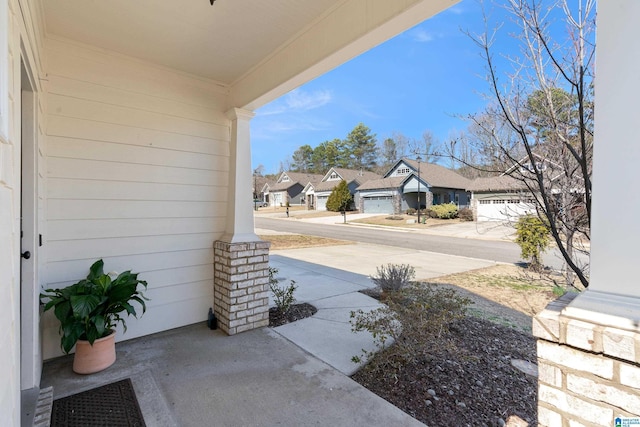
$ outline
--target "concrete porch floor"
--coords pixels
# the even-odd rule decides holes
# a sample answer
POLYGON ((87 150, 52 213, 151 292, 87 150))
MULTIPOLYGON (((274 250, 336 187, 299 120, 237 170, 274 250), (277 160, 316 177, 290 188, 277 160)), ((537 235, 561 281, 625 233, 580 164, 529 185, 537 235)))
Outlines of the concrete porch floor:
POLYGON ((42 387, 53 386, 55 399, 125 378, 132 380, 147 426, 330 426, 345 425, 388 426, 392 425, 417 426, 422 424, 328 365, 303 350, 268 328, 252 331, 229 337, 218 331, 210 331, 203 322, 149 336, 118 343, 116 364, 101 373, 85 376, 74 374, 71 369, 72 355, 46 362, 43 374, 42 387))

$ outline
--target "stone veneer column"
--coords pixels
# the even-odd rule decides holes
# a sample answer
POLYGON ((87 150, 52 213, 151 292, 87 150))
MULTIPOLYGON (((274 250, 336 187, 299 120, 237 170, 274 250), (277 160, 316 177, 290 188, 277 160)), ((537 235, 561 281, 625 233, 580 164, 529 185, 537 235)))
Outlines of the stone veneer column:
POLYGON ((218 241, 214 245, 214 309, 218 318, 219 326, 224 332, 230 335, 268 325, 269 320, 268 305, 268 257, 270 242, 258 242, 232 243, 218 241))
POLYGON ((595 145, 593 165, 593 188, 590 279, 589 289, 576 296, 568 295, 554 302, 533 319, 533 333, 538 339, 539 382, 538 420, 541 427, 614 426, 616 416, 640 417, 640 290, 637 265, 640 242, 640 222, 635 214, 640 210, 640 198, 635 195, 640 178, 640 135, 637 130, 640 93, 640 48, 636 41, 640 38, 640 2, 636 0, 607 0, 598 3, 597 62, 595 86, 595 145), (624 203, 624 213, 613 213, 610 208, 618 203, 624 203))
POLYGON ((253 215, 252 192, 252 175, 250 145, 250 119, 254 116, 251 111, 234 108, 228 111, 227 115, 231 121, 230 162, 227 219, 224 236, 214 243, 214 311, 218 319, 218 326, 226 333, 230 335, 268 325, 268 258, 270 243, 262 241, 255 235, 253 215))
POLYGON ((616 416, 640 417, 640 332, 605 325, 600 322, 573 318, 567 314, 567 306, 575 299, 577 294, 568 294, 553 302, 533 319, 533 334, 537 339, 539 378, 538 403, 538 422, 540 427, 572 426, 614 426, 614 420, 616 416))

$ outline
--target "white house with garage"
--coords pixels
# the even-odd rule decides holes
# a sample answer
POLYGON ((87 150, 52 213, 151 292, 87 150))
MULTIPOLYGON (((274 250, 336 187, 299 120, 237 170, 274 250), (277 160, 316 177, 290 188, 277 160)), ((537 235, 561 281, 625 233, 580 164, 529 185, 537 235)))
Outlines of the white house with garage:
POLYGON ((471 209, 473 210, 475 219, 480 222, 490 221, 515 222, 523 215, 536 213, 535 201, 532 194, 526 187, 523 182, 508 175, 502 175, 494 177, 485 177, 477 178, 471 181, 467 189, 471 194, 471 209))
POLYGON ((304 190, 307 200, 307 206, 309 209, 322 210, 326 210, 326 204, 330 194, 340 181, 345 181, 349 190, 354 198, 354 207, 359 206, 358 194, 355 190, 361 185, 372 180, 381 179, 380 175, 368 171, 339 168, 333 167, 322 178, 321 182, 309 182, 304 190))
POLYGON ((369 181, 357 188, 359 199, 359 208, 362 213, 370 213, 398 214, 410 208, 417 209, 419 205, 423 209, 437 204, 454 203, 460 208, 469 206, 470 196, 466 189, 469 184, 469 180, 455 172, 437 164, 429 163, 421 163, 414 160, 404 158, 396 162, 382 178, 369 181))

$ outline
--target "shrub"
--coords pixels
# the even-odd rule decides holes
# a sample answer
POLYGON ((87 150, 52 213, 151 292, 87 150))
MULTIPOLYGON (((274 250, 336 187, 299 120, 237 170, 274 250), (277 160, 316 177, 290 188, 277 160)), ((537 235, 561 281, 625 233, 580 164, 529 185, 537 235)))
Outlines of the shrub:
POLYGON ((547 250, 551 242, 550 237, 550 230, 547 224, 537 216, 531 215, 526 215, 519 218, 515 226, 516 230, 516 243, 521 247, 521 257, 529 261, 529 267, 535 271, 540 271, 543 267, 541 261, 541 253, 547 250))
POLYGON ((458 209, 456 205, 452 203, 446 203, 448 204, 433 205, 430 210, 435 216, 435 218, 446 219, 452 219, 457 217, 458 213, 458 209))
POLYGON ((409 208, 406 210, 406 214, 408 215, 412 215, 416 214, 416 209, 414 208, 409 208))
POLYGON ((458 218, 459 218, 464 221, 473 221, 474 219, 473 211, 471 209, 467 208, 463 208, 458 211, 458 218))
POLYGON ((350 210, 353 198, 348 188, 346 181, 342 180, 332 191, 327 200, 326 205, 327 210, 335 212, 342 212, 350 210))
POLYGON ((410 282, 415 276, 415 270, 412 266, 404 264, 388 264, 377 267, 377 275, 371 277, 372 281, 385 293, 398 291, 410 283, 410 282))
POLYGON ((363 350, 361 356, 354 356, 351 360, 358 364, 364 359, 371 362, 371 368, 379 370, 386 377, 393 378, 406 364, 427 358, 430 351, 436 350, 447 344, 440 339, 447 333, 451 324, 464 317, 471 301, 451 289, 441 288, 436 285, 419 283, 412 285, 390 295, 385 306, 369 312, 359 310, 351 312, 350 321, 353 332, 367 331, 372 334, 377 350, 386 349, 385 357, 380 359, 386 361, 386 366, 376 366, 377 360, 370 358, 376 353, 363 350), (387 348, 387 344, 392 340, 394 344, 387 348))
POLYGON ((286 313, 295 302, 294 292, 297 288, 294 280, 290 280, 290 285, 282 288, 278 286, 279 280, 274 276, 278 273, 278 269, 269 267, 269 286, 274 296, 274 300, 276 307, 280 313, 286 313))

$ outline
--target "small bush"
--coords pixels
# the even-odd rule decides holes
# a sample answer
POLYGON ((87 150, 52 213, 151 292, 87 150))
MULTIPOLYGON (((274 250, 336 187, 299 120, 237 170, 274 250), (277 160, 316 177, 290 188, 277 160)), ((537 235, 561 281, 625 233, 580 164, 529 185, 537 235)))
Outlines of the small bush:
POLYGON ((294 293, 297 288, 294 280, 290 280, 290 285, 282 288, 278 287, 278 279, 274 277, 278 273, 278 269, 269 267, 269 287, 274 296, 274 300, 276 307, 280 313, 286 313, 296 300, 294 296, 294 293))
POLYGON ((444 219, 452 219, 457 217, 458 213, 458 209, 456 205, 452 203, 446 203, 448 204, 433 205, 430 209, 430 216, 433 214, 435 218, 444 219))
POLYGON ((531 269, 535 271, 541 271, 543 267, 541 260, 541 254, 548 249, 551 242, 550 230, 547 224, 538 217, 533 215, 526 215, 519 218, 515 226, 516 230, 516 243, 521 247, 521 258, 529 260, 531 269))
POLYGON ((415 277, 415 270, 412 266, 404 264, 389 264, 377 267, 377 275, 371 277, 372 281, 385 293, 398 291, 410 283, 415 277))
MULTIPOLYGON (((425 359, 430 352, 446 345, 446 340, 439 339, 449 331, 449 326, 466 315, 466 309, 471 304, 470 300, 461 296, 452 289, 441 288, 436 285, 426 284, 414 284, 390 295, 385 306, 369 312, 359 310, 351 312, 351 322, 353 332, 367 331, 372 334, 378 351, 386 348, 387 354, 379 360, 385 361, 385 366, 372 366, 384 376, 392 379, 405 364, 425 359), (392 340, 395 344, 387 349, 387 344, 392 340)), ((363 350, 362 355, 354 356, 351 360, 358 364, 365 359, 376 365, 378 359, 369 360, 376 353, 363 350)))
POLYGON ((474 219, 473 211, 471 209, 467 208, 463 208, 458 211, 458 218, 459 218, 464 221, 473 221, 474 219))
POLYGON ((409 208, 406 210, 406 214, 409 215, 415 215, 416 213, 416 209, 414 208, 409 208))

